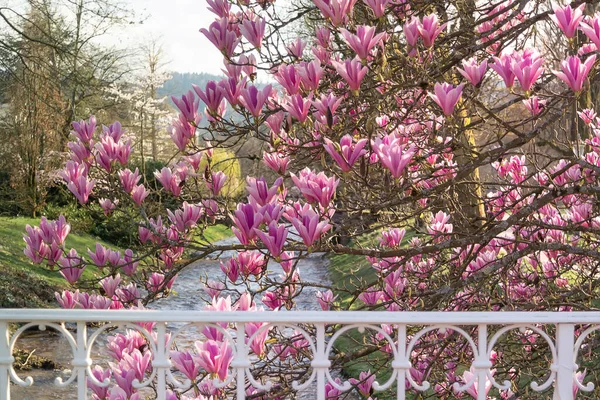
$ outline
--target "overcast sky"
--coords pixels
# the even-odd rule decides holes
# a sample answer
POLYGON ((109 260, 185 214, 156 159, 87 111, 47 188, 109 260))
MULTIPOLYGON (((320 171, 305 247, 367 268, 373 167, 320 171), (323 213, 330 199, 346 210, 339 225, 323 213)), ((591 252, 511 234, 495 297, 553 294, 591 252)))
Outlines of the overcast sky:
POLYGON ((206 72, 216 74, 221 74, 222 62, 222 56, 204 35, 200 33, 199 29, 207 27, 214 21, 215 15, 206 10, 206 0, 121 0, 132 7, 138 15, 146 15, 147 19, 141 24, 130 25, 122 32, 115 32, 115 37, 111 39, 126 45, 133 45, 147 41, 153 37, 160 38, 166 57, 170 62, 167 69, 179 72, 206 72))

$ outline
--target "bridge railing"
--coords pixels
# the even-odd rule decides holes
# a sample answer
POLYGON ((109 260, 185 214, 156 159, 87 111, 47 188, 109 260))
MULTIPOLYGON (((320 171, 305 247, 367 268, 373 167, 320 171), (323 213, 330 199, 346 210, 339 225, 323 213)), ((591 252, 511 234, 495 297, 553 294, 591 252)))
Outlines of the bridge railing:
POLYGON ((416 382, 410 373, 413 350, 420 337, 434 331, 445 332, 449 330, 460 335, 470 347, 472 377, 469 381, 454 385, 456 391, 466 391, 474 387, 478 400, 486 400, 486 385, 492 385, 500 389, 507 389, 505 382, 498 382, 494 379, 490 357, 505 335, 514 330, 530 330, 547 342, 548 373, 531 385, 533 391, 549 390, 555 400, 573 400, 575 387, 583 391, 594 390, 593 384, 582 384, 576 377, 578 353, 595 330, 600 330, 600 313, 588 312, 357 312, 286 311, 276 312, 219 312, 103 310, 70 310, 0 309, 0 400, 10 400, 11 387, 36 384, 23 372, 15 371, 13 353, 17 341, 25 331, 32 328, 51 329, 62 335, 69 344, 71 352, 70 376, 65 380, 57 378, 55 384, 61 386, 76 385, 78 399, 89 398, 88 379, 103 385, 109 382, 98 382, 91 372, 94 364, 92 349, 100 336, 112 329, 127 328, 137 330, 147 337, 152 348, 151 372, 147 373, 142 382, 133 382, 136 387, 152 386, 158 399, 164 399, 167 387, 184 388, 185 384, 173 369, 169 354, 178 336, 188 328, 202 329, 208 327, 223 331, 233 351, 233 357, 226 380, 215 385, 234 387, 236 399, 246 399, 246 388, 251 385, 268 392, 270 383, 258 380, 251 373, 252 363, 257 361, 250 348, 245 325, 253 323, 266 323, 261 329, 291 330, 304 336, 310 356, 311 373, 303 382, 295 384, 298 389, 309 387, 316 388, 313 399, 323 400, 327 399, 325 389, 328 383, 341 390, 353 388, 348 382, 333 379, 331 367, 334 346, 344 332, 367 329, 380 333, 380 337, 389 342, 391 377, 386 381, 372 385, 377 390, 395 390, 397 399, 405 399, 410 390, 429 390, 428 382, 416 382), (143 326, 146 321, 155 323, 149 331, 143 326), (391 332, 382 330, 382 323, 392 327, 391 332), (338 327, 332 335, 331 326, 338 327))

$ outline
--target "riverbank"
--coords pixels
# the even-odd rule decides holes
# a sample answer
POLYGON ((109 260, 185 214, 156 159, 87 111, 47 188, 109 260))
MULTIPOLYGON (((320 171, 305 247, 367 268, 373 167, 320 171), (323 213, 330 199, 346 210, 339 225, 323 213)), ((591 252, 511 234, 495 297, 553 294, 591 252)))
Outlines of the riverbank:
MULTIPOLYGON (((23 251, 25 244, 23 240, 26 225, 39 225, 39 219, 19 217, 0 217, 0 279, 0 308, 37 308, 56 307, 54 293, 65 289, 69 287, 66 281, 56 270, 52 271, 43 265, 35 265, 24 255, 23 251)), ((80 255, 87 255, 87 249, 94 249, 97 242, 114 250, 124 251, 117 247, 102 241, 90 235, 71 233, 67 239, 66 246, 75 248, 80 255)), ((232 235, 231 229, 223 225, 217 225, 206 230, 205 237, 211 241, 217 241, 232 235)), ((95 277, 92 268, 87 268, 84 272, 82 279, 89 279, 95 277)))

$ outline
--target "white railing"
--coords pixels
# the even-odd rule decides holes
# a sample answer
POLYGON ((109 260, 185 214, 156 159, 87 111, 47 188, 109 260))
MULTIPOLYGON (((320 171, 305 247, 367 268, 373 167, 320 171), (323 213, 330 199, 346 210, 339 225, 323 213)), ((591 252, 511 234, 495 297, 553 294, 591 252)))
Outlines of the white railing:
POLYGON ((311 354, 312 374, 308 380, 295 386, 301 389, 316 384, 315 397, 319 400, 326 400, 325 387, 328 382, 341 390, 352 388, 348 382, 335 383, 330 370, 333 345, 343 332, 353 329, 369 329, 380 332, 390 344, 393 357, 391 378, 386 382, 372 385, 377 390, 389 390, 396 383, 397 399, 406 399, 406 379, 414 390, 428 390, 428 382, 415 382, 410 374, 412 351, 419 337, 435 330, 452 330, 462 335, 472 348, 473 359, 471 366, 475 372, 471 381, 455 386, 458 391, 465 391, 474 384, 480 400, 485 400, 486 382, 502 390, 506 383, 496 382, 491 371, 490 355, 505 333, 515 329, 529 329, 547 342, 550 362, 546 382, 539 384, 531 383, 532 390, 553 390, 555 400, 572 400, 574 384, 584 391, 593 391, 594 384, 582 385, 575 377, 577 356, 582 345, 594 331, 600 330, 600 313, 594 312, 553 313, 549 312, 285 312, 233 312, 137 311, 0 309, 0 400, 10 400, 11 385, 28 386, 34 384, 31 378, 21 379, 13 368, 13 350, 16 342, 24 331, 33 327, 52 328, 65 337, 72 349, 71 376, 63 382, 59 377, 54 384, 61 386, 77 384, 77 399, 89 398, 85 379, 92 376, 91 350, 100 334, 111 328, 127 327, 138 330, 148 338, 153 355, 152 370, 143 382, 133 382, 138 387, 153 385, 159 399, 165 399, 165 390, 169 384, 179 387, 183 384, 174 376, 169 358, 170 347, 179 334, 189 327, 211 327, 222 329, 217 323, 228 322, 226 338, 231 342, 234 358, 225 384, 235 385, 236 399, 245 399, 245 389, 249 383, 262 389, 269 389, 269 382, 256 381, 250 372, 253 359, 245 336, 245 324, 255 322, 268 322, 264 329, 279 327, 291 328, 305 336, 309 335, 303 327, 310 326, 313 335, 306 337, 311 354), (152 333, 133 323, 156 322, 152 333), (381 324, 392 324, 394 331, 392 336, 382 330, 381 324), (331 336, 327 327, 334 324, 341 328, 331 336), (177 326, 170 334, 167 327, 177 326), (580 334, 575 335, 576 326, 580 334))

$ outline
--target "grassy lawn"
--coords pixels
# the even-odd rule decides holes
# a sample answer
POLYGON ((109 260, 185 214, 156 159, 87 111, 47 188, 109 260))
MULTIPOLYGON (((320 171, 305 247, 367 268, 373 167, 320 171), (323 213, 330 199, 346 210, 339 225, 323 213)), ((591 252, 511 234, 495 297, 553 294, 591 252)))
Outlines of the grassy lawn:
MULTIPOLYGON (((26 225, 39 225, 39 219, 20 217, 16 218, 0 217, 0 272, 0 308, 43 307, 54 306, 54 292, 68 287, 67 281, 55 270, 53 271, 43 265, 33 265, 23 252, 25 245, 23 238, 26 225)), ((74 247, 80 255, 87 255, 87 249, 94 249, 97 242, 114 250, 123 250, 89 235, 75 234, 71 233, 68 237, 66 243, 67 248, 74 247)), ((204 235, 212 240, 218 240, 231 236, 231 229, 222 225, 208 228, 204 235)), ((97 272, 96 268, 88 267, 82 275, 82 279, 93 279, 97 272)))
POLYGON ((226 226, 227 225, 217 224, 219 225, 209 226, 203 233, 204 238, 212 243, 233 236, 233 233, 230 227, 226 226))

